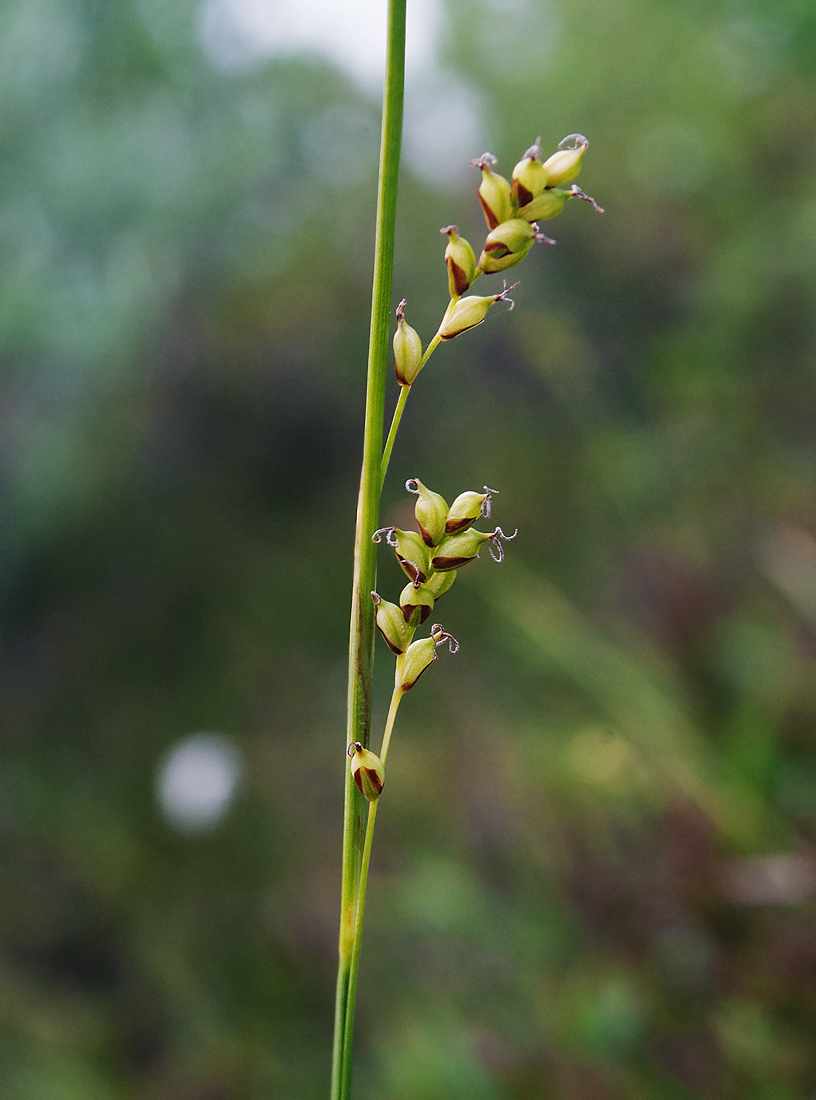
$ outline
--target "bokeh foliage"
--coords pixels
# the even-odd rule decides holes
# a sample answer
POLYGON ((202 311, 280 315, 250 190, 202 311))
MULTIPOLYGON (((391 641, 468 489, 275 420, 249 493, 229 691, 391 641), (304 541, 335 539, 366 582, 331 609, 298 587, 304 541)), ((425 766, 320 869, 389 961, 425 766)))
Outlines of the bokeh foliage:
MULTIPOLYGON (((816 268, 816 18, 805 0, 702 3, 448 0, 441 62, 479 91, 486 141, 505 172, 540 131, 546 148, 576 129, 592 139, 580 182, 608 208, 604 219, 575 202, 551 228, 560 244, 525 261, 515 309, 438 351, 413 394, 385 493, 386 519, 406 521, 404 479, 415 475, 450 498, 462 489, 498 486, 495 519, 521 531, 504 565, 472 564, 438 612, 463 652, 436 665, 402 707, 378 836, 360 990, 358 1091, 361 1100, 685 1100, 692 1097, 804 1100, 815 1090, 816 456, 813 300, 816 268)), ((339 875, 346 625, 367 332, 378 108, 347 77, 320 59, 276 59, 244 71, 220 72, 202 52, 190 1, 8 0, 0 13, 0 117, 2 121, 0 494, 5 536, 0 547, 0 727, 3 731, 0 1074, 8 1100, 307 1100, 327 1090, 339 875), (158 814, 155 771, 167 747, 196 729, 232 736, 247 762, 235 805, 211 833, 179 836, 158 814)), ((476 245, 482 232, 473 176, 447 189, 405 172, 394 289, 427 340, 447 292, 438 227, 455 221, 476 245)), ((401 585, 396 564, 382 557, 380 591, 393 600, 401 585)), ((391 660, 380 650, 381 690, 387 694, 391 660)))

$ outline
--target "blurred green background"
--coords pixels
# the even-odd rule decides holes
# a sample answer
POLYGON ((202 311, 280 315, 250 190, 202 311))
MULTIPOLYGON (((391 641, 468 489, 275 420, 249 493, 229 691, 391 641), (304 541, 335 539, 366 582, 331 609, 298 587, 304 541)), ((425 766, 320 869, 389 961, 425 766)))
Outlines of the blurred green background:
MULTIPOLYGON (((503 565, 471 564, 437 613, 462 650, 439 661, 402 706, 378 830, 360 986, 356 1094, 360 1100, 807 1100, 816 1094, 816 456, 813 304, 816 250, 816 12, 808 0, 749 0, 671 5, 655 0, 429 0, 410 8, 411 44, 394 294, 427 341, 447 300, 439 227, 454 222, 478 246, 484 231, 468 159, 491 149, 506 173, 539 132, 546 152, 576 129, 592 141, 579 182, 607 208, 603 218, 576 202, 548 227, 559 247, 535 249, 518 272, 517 308, 438 350, 412 396, 384 495, 384 522, 408 521, 403 480, 417 476, 450 499, 465 488, 498 487, 493 520, 518 534, 503 565)), ((0 11, 1 206, 0 549, 0 852, 0 1096, 5 1100, 306 1100, 327 1096, 339 893, 346 638, 370 288, 378 127, 379 5, 253 0, 5 0, 0 11)), ((393 666, 379 641, 376 719, 383 720, 393 666)), ((383 551, 379 591, 394 600, 405 579, 383 551)))

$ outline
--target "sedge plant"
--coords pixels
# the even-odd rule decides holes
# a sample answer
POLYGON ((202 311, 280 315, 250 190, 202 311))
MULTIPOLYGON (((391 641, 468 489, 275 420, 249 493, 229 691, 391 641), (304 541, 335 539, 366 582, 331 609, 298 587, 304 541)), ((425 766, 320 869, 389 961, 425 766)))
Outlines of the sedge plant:
POLYGON ((383 443, 397 190, 402 126, 406 0, 390 0, 381 146, 362 467, 357 510, 350 633, 339 961, 336 993, 331 1100, 350 1100, 354 1017, 367 883, 376 816, 386 785, 386 763, 399 706, 444 645, 455 654, 459 643, 436 621, 426 637, 414 637, 456 580, 457 571, 476 559, 485 546, 496 561, 502 561, 505 535, 500 527, 484 533, 473 526, 482 517, 490 517, 494 489, 461 492, 450 504, 416 477, 407 480, 406 489, 415 496, 416 531, 379 526, 380 495, 406 403, 418 377, 438 347, 483 323, 497 302, 506 302, 512 310, 511 285, 484 296, 468 293, 480 276, 500 273, 521 263, 536 243, 555 244, 538 225, 559 215, 571 199, 578 198, 603 210, 574 183, 589 143, 580 133, 567 136, 545 160, 540 138, 522 155, 509 180, 494 171, 498 160, 488 152, 470 163, 482 173, 477 193, 488 230, 479 258, 454 224, 443 228, 449 299, 436 332, 426 344, 406 320, 404 298, 397 307, 393 352, 399 395, 387 437, 383 443), (371 749, 370 727, 375 633, 378 629, 395 660, 394 687, 379 750, 371 749), (407 582, 394 603, 376 592, 376 552, 382 543, 392 550, 407 582))

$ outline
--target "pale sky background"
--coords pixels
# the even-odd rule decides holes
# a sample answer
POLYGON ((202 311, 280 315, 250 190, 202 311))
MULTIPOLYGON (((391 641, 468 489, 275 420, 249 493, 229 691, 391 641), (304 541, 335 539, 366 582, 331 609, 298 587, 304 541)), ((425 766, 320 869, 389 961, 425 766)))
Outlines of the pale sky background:
MULTIPOLYGON (((199 29, 202 47, 213 63, 225 72, 244 72, 261 66, 273 58, 322 56, 342 69, 366 94, 379 100, 382 93, 386 27, 386 0, 269 0, 204 0, 200 10, 199 29)), ((444 28, 444 13, 441 0, 413 0, 409 6, 406 47, 406 82, 405 157, 413 170, 437 183, 454 183, 466 173, 469 160, 483 151, 485 140, 481 118, 480 98, 475 89, 441 67, 438 48, 444 28)))

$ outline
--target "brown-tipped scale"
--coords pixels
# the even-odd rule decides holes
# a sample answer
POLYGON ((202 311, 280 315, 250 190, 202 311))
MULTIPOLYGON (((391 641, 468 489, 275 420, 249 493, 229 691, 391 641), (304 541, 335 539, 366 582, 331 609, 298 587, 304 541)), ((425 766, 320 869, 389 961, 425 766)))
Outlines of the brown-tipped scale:
POLYGON ((404 653, 410 642, 410 633, 402 608, 381 598, 376 592, 372 592, 371 597, 375 607, 375 623, 392 652, 398 655, 404 653))
POLYGON ((564 138, 559 144, 557 152, 553 154, 544 162, 543 167, 548 177, 547 187, 559 187, 572 180, 580 173, 582 158, 588 147, 588 139, 581 134, 571 134, 564 138))
POLYGON ((435 599, 427 585, 419 584, 419 585, 409 582, 400 594, 400 605, 405 622, 409 628, 415 628, 425 621, 433 609, 435 599))
POLYGON ((445 533, 449 535, 466 530, 481 516, 490 517, 492 495, 498 492, 485 486, 483 493, 468 491, 461 494, 455 499, 448 512, 445 525, 445 533))
POLYGON ((512 195, 519 209, 523 207, 544 190, 548 185, 548 175, 547 171, 541 162, 542 151, 539 137, 534 145, 527 150, 522 158, 515 166, 512 173, 512 195))
POLYGON ((393 546, 395 554, 403 570, 411 581, 422 583, 426 580, 431 571, 429 549, 421 535, 413 531, 403 531, 394 527, 393 532, 393 541, 388 544, 393 546))
POLYGON ((348 754, 351 759, 351 772, 356 784, 366 799, 370 802, 375 802, 379 798, 384 786, 385 778, 385 771, 383 763, 377 755, 364 747, 360 742, 351 742, 348 747, 348 754))
POLYGON ((514 217, 514 210, 510 182, 502 176, 492 171, 492 167, 497 163, 497 158, 488 152, 478 159, 471 161, 471 165, 481 169, 482 177, 478 192, 478 196, 489 230, 514 217))
POLYGON ((493 273, 504 270, 521 262, 526 256, 535 242, 536 232, 530 223, 523 218, 517 217, 501 224, 488 234, 479 261, 479 269, 486 273, 493 273))
POLYGON ((453 300, 466 292, 475 277, 476 271, 476 262, 473 250, 468 241, 458 236, 458 226, 451 225, 439 230, 443 234, 447 234, 449 238, 444 257, 448 271, 450 296, 453 300))
POLYGON ((422 343, 418 333, 405 321, 404 314, 406 300, 402 299, 398 307, 396 313, 398 324, 393 340, 396 378, 401 386, 411 386, 419 372, 422 358, 422 343))
POLYGON ((438 544, 444 536, 446 520, 448 513, 448 505, 442 496, 429 490, 418 478, 411 478, 406 481, 405 486, 407 490, 417 496, 415 508, 415 514, 422 538, 428 547, 432 547, 438 544))
POLYGON ((397 659, 395 674, 395 689, 405 692, 411 689, 422 674, 436 658, 436 648, 447 640, 450 653, 456 653, 459 647, 458 642, 438 624, 433 624, 430 637, 413 642, 404 654, 397 659))

